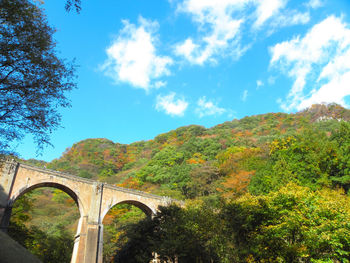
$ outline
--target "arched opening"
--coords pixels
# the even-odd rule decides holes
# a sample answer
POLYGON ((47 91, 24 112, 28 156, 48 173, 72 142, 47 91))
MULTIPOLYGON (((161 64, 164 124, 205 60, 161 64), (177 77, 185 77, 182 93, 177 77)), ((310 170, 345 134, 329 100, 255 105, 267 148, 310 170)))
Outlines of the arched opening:
POLYGON ((13 195, 11 200, 12 210, 8 232, 9 235, 35 255, 43 262, 70 262, 74 244, 74 239, 82 207, 76 194, 66 186, 54 183, 40 183, 23 190, 13 195))
POLYGON ((11 203, 13 203, 19 198, 25 194, 36 189, 41 188, 53 188, 58 189, 65 193, 72 198, 79 209, 79 210, 82 215, 82 211, 83 209, 82 204, 79 199, 76 193, 68 187, 64 185, 56 183, 50 182, 42 182, 21 190, 13 195, 12 194, 11 203))
POLYGON ((148 206, 140 202, 132 200, 128 200, 119 203, 113 206, 103 218, 103 263, 115 262, 113 260, 117 250, 119 249, 127 242, 126 235, 125 235, 129 229, 131 225, 135 224, 144 219, 151 216, 153 212, 148 206))

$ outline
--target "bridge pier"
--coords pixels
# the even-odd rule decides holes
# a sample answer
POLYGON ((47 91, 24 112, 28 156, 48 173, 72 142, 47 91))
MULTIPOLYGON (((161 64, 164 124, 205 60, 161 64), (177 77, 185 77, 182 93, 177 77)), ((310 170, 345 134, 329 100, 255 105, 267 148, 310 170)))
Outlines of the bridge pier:
POLYGON ((72 254, 71 263, 75 263, 84 262, 85 245, 86 241, 86 232, 87 220, 87 216, 81 216, 79 220, 76 234, 74 240, 74 246, 72 254))
POLYGON ((100 225, 92 223, 88 223, 88 216, 82 216, 79 221, 77 232, 75 239, 74 247, 71 260, 71 263, 102 263, 102 250, 103 240, 102 235, 103 231, 103 227, 100 225))
POLYGON ((101 238, 103 237, 103 230, 101 216, 101 210, 103 191, 103 183, 95 182, 93 184, 93 188, 91 192, 90 207, 88 214, 88 218, 86 232, 85 252, 84 263, 95 263, 102 262, 102 246, 103 238, 101 242, 101 238))
POLYGON ((86 243, 85 250, 84 263, 97 263, 102 262, 102 248, 99 248, 100 240, 100 236, 102 236, 101 231, 103 231, 99 224, 88 224, 87 227, 86 243))
POLYGON ((18 163, 12 159, 10 160, 6 159, 4 160, 0 160, 0 231, 7 232, 11 215, 12 209, 12 204, 10 204, 10 197, 15 179, 18 167, 18 163))

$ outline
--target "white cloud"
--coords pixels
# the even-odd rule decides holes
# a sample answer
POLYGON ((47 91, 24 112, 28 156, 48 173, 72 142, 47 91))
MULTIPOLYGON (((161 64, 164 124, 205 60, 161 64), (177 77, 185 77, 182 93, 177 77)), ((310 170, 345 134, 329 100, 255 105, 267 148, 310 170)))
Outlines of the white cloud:
POLYGON ((185 111, 186 110, 188 106, 188 102, 183 98, 179 98, 175 99, 176 93, 172 92, 164 96, 158 95, 156 99, 156 110, 159 111, 163 111, 167 114, 173 116, 183 116, 185 111))
POLYGON ((277 28, 299 24, 305 24, 310 20, 310 16, 308 12, 303 13, 295 10, 290 10, 286 8, 288 0, 222 0, 218 1, 208 0, 184 0, 178 6, 178 12, 188 13, 198 27, 199 38, 189 37, 175 46, 175 54, 183 57, 189 62, 193 64, 202 65, 207 62, 217 62, 217 56, 230 56, 235 59, 240 58, 252 44, 248 42, 243 44, 242 40, 242 36, 263 29, 266 24, 271 32, 277 28), (283 9, 287 11, 282 13, 283 9))
POLYGON ((278 28, 296 25, 303 24, 307 24, 310 20, 310 13, 308 12, 302 12, 304 13, 294 10, 290 10, 292 11, 287 11, 276 16, 271 23, 271 25, 273 29, 278 28))
POLYGON ((227 111, 225 110, 227 109, 221 108, 216 105, 211 101, 207 100, 205 96, 202 96, 197 102, 197 107, 195 110, 196 114, 201 118, 205 116, 220 115, 227 111))
POLYGON ((268 31, 273 31, 279 28, 296 25, 309 23, 310 19, 310 15, 309 11, 302 12, 296 9, 291 9, 287 7, 288 0, 256 0, 254 4, 257 4, 256 15, 256 20, 253 25, 253 28, 257 29, 261 29, 261 27, 267 24, 268 31))
POLYGON ((291 78, 295 80, 289 92, 286 99, 281 101, 281 107, 286 110, 301 109, 309 106, 314 103, 329 102, 334 102, 339 103, 345 106, 344 98, 350 94, 349 76, 350 72, 350 29, 348 24, 344 23, 341 19, 334 16, 329 17, 312 27, 307 34, 303 37, 298 36, 289 41, 282 42, 277 44, 270 49, 272 57, 270 62, 272 66, 281 66, 282 70, 291 78))
POLYGON ((244 103, 245 102, 248 96, 248 90, 244 90, 242 94, 241 99, 244 103))
POLYGON ((155 45, 156 40, 155 33, 158 28, 158 23, 140 17, 139 20, 140 25, 138 27, 133 24, 130 24, 127 20, 123 20, 124 27, 119 33, 119 35, 107 49, 106 51, 108 58, 102 67, 105 74, 111 77, 117 82, 126 82, 135 87, 145 89, 146 91, 153 87, 152 81, 163 76, 171 74, 168 68, 173 62, 171 58, 166 56, 157 56, 155 45))
POLYGON ((165 86, 168 84, 164 81, 157 81, 154 83, 154 87, 157 89, 165 86))
POLYGON ((254 24, 254 27, 258 28, 264 24, 268 19, 279 13, 280 9, 284 8, 287 2, 287 0, 265 0, 261 1, 257 1, 258 5, 256 11, 256 13, 257 19, 254 24))
POLYGON ((312 91, 309 97, 301 102, 299 106, 300 109, 306 108, 313 104, 317 103, 328 102, 328 103, 333 102, 346 106, 345 98, 350 95, 350 89, 349 85, 350 81, 350 71, 349 71, 340 76, 332 78, 329 82, 323 85, 317 90, 312 91))
POLYGON ((308 6, 315 9, 315 8, 319 8, 319 7, 323 6, 324 3, 320 0, 311 0, 307 3, 307 7, 308 6))
POLYGON ((177 55, 183 55, 190 63, 202 65, 207 61, 215 61, 214 56, 231 46, 235 46, 235 49, 232 50, 233 56, 238 57, 244 52, 244 48, 240 48, 239 43, 239 29, 244 20, 240 18, 233 18, 233 12, 243 9, 251 0, 223 0, 219 1, 199 0, 185 0, 178 8, 179 11, 189 13, 194 21, 199 25, 199 29, 203 35, 202 36, 198 43, 194 43, 193 38, 188 38, 183 42, 178 44, 175 48, 177 55))
POLYGON ((264 84, 261 80, 257 80, 256 83, 256 89, 258 89, 264 85, 264 84))
POLYGON ((198 48, 198 45, 194 44, 192 40, 192 39, 189 38, 182 43, 184 44, 180 44, 176 46, 176 50, 175 51, 177 55, 182 55, 186 57, 187 59, 192 60, 193 58, 192 54, 195 49, 198 48))

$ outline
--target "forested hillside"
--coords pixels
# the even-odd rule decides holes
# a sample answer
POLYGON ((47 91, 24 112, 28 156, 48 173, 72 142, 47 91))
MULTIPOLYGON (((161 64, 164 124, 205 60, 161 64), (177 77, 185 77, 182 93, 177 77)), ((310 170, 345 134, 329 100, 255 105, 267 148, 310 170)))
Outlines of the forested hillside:
MULTIPOLYGON (((116 143, 106 139, 89 139, 78 142, 64 152, 60 158, 48 163, 35 160, 26 160, 27 163, 101 181, 188 201, 185 210, 174 207, 165 210, 151 222, 144 218, 143 225, 149 226, 148 230, 134 224, 143 218, 142 212, 129 205, 116 206, 105 218, 105 261, 130 262, 122 256, 130 249, 140 254, 140 260, 131 262, 143 262, 156 247, 162 256, 183 258, 178 262, 350 262, 350 211, 347 193, 350 187, 350 111, 336 104, 316 105, 296 114, 278 113, 262 114, 229 121, 211 128, 194 125, 179 128, 157 136, 153 140, 136 142, 128 145, 116 143), (178 219, 177 230, 190 236, 168 243, 151 243, 138 252, 136 244, 148 244, 141 238, 158 233, 155 229, 170 230, 161 236, 170 239, 175 226, 167 224, 167 213, 178 219), (188 248, 194 258, 188 259, 188 254, 179 247, 183 242, 194 245, 188 248), (331 242, 319 244, 316 240, 323 232, 331 242), (227 231, 218 231, 216 222, 221 222, 227 231), (305 229, 297 229, 301 221, 305 223, 305 229), (334 228, 325 227, 332 220, 334 228)), ((46 230, 53 237, 59 239, 62 233, 74 231, 74 205, 67 195, 45 189, 27 195, 17 204, 18 215, 13 217, 13 235, 27 228, 27 245, 39 256, 41 250, 34 246, 35 234, 28 229, 39 228, 43 221, 56 223, 41 226, 41 230, 46 230), (60 223, 54 217, 43 219, 50 207, 49 202, 54 202, 66 207, 65 211, 51 211, 52 215, 60 216, 60 223), (41 191, 49 191, 43 196, 41 191)), ((159 240, 159 236, 150 236, 150 240, 159 240)), ((61 249, 69 254, 70 247, 61 249)), ((59 262, 58 258, 53 260, 44 262, 59 262)))

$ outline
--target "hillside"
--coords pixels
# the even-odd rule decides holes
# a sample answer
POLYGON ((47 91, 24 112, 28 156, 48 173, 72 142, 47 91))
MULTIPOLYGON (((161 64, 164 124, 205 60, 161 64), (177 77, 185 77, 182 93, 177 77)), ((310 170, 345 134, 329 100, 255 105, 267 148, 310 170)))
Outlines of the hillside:
MULTIPOLYGON (((315 190, 326 187, 333 189, 343 188, 346 192, 350 187, 350 111, 336 104, 314 105, 308 109, 294 114, 280 113, 270 113, 251 116, 226 122, 210 128, 194 125, 179 128, 157 136, 153 140, 136 142, 128 145, 116 143, 104 138, 83 140, 68 148, 60 158, 48 163, 36 160, 27 160, 28 163, 80 176, 161 195, 165 195, 184 200, 202 200, 215 205, 222 200, 232 201, 246 194, 265 195, 278 190, 291 182, 315 190)), ((68 231, 74 235, 74 229, 78 216, 69 197, 57 191, 44 189, 27 196, 31 208, 24 211, 27 216, 26 227, 34 227, 40 224, 41 219, 45 217, 44 229, 59 236, 61 232, 68 231), (49 202, 60 204, 57 212, 49 202), (54 220, 58 215, 61 219, 60 223, 54 220)), ((140 210, 128 205, 122 205, 114 208, 105 218, 104 249, 106 263, 112 259, 116 249, 120 249, 125 242, 123 235, 130 224, 139 221, 143 216, 140 210)))
POLYGON ((32 160, 27 161, 35 165, 44 165, 48 168, 84 177, 159 194, 168 195, 178 198, 188 198, 194 195, 189 192, 196 175, 204 170, 209 171, 218 175, 212 175, 217 178, 227 175, 222 166, 225 161, 223 156, 234 147, 240 147, 242 152, 254 149, 256 155, 260 156, 268 153, 267 149, 272 141, 301 133, 305 129, 331 132, 339 126, 339 120, 350 121, 350 111, 336 104, 329 105, 314 105, 308 109, 295 114, 277 113, 270 113, 246 117, 239 120, 229 121, 207 129, 201 126, 193 125, 179 128, 157 136, 153 140, 136 142, 128 145, 115 143, 107 139, 89 139, 78 142, 66 150, 61 157, 47 164, 32 160))

